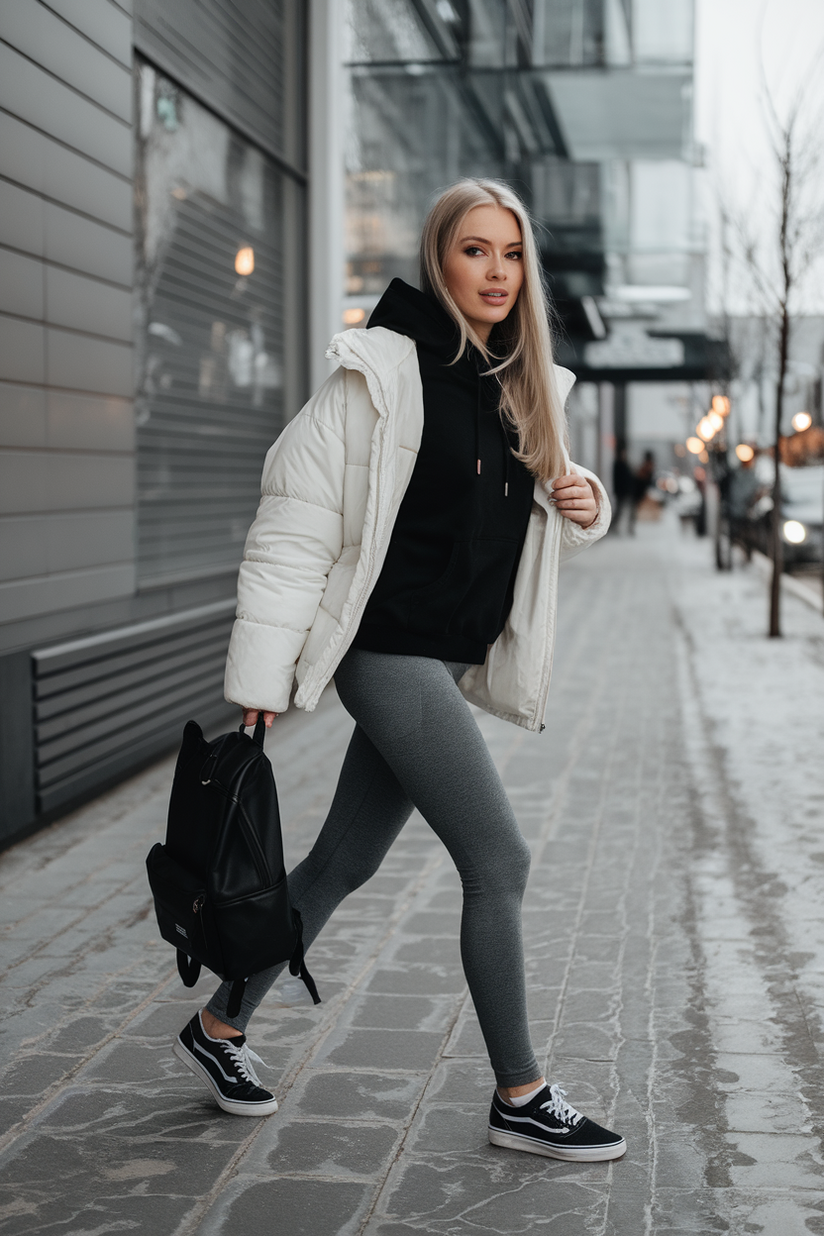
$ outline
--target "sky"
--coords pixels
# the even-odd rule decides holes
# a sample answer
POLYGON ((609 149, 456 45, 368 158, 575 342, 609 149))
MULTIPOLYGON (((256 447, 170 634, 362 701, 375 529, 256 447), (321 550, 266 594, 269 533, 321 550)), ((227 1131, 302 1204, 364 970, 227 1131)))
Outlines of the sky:
MULTIPOLYGON (((710 265, 711 307, 716 309, 719 279, 717 206, 722 199, 732 215, 741 217, 753 231, 765 237, 773 235, 772 213, 777 197, 763 104, 763 81, 767 82, 780 114, 784 116, 802 81, 809 81, 805 102, 808 116, 818 115, 822 164, 811 187, 824 204, 824 0, 696 0, 696 49, 695 122, 696 138, 707 148, 707 170, 702 176, 702 211, 708 226, 711 253, 717 253, 710 265)), ((811 279, 804 306, 807 312, 824 312, 824 278, 811 279)), ((741 311, 742 305, 732 305, 733 311, 741 311)))

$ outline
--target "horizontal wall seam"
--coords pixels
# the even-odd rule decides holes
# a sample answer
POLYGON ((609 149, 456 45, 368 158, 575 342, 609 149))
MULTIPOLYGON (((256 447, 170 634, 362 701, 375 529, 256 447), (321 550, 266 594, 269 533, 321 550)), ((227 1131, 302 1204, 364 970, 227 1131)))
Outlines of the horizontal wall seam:
MULTIPOLYGON (((66 455, 77 456, 83 459, 130 460, 135 459, 135 451, 112 451, 88 449, 81 446, 0 446, 0 458, 5 455, 36 455, 39 460, 45 455, 59 456, 64 460, 66 455)), ((71 510, 84 510, 84 507, 72 507, 71 510)), ((26 515, 37 514, 32 510, 27 510, 26 515)), ((89 510, 100 510, 100 507, 89 507, 89 510)), ((120 507, 112 507, 111 510, 120 510, 120 507)), ((49 514, 48 510, 44 510, 43 514, 49 514)), ((132 507, 133 503, 127 505, 132 507)))
MULTIPOLYGON (((97 400, 116 400, 121 403, 133 405, 134 401, 134 396, 117 395, 103 393, 98 390, 89 390, 57 384, 50 384, 22 379, 15 379, 0 375, 0 386, 10 386, 39 391, 46 393, 55 393, 73 396, 85 396, 97 400)), ((16 449, 12 444, 2 449, 16 449)), ((23 447, 19 449, 33 449, 30 447, 23 447)), ((43 322, 37 324, 42 326, 43 322)))
MULTIPOLYGON (((20 321, 47 329, 59 331, 80 337, 93 339, 107 343, 111 343, 124 348, 132 349, 134 345, 132 340, 125 340, 120 337, 103 335, 92 331, 83 330, 47 320, 43 318, 33 318, 0 310, 0 317, 11 320, 20 321)), ((32 383, 20 383, 24 385, 32 385, 32 383)))
POLYGON ((0 173, 0 180, 36 197, 47 203, 54 205, 72 214, 101 226, 116 235, 131 240, 135 237, 133 231, 128 231, 96 216, 79 209, 64 201, 44 193, 28 184, 16 180, 0 173))
MULTIPOLYGON (((105 115, 121 124, 127 132, 132 129, 132 121, 126 120, 117 113, 106 107, 93 97, 80 90, 70 82, 56 73, 41 62, 35 59, 15 44, 0 36, 0 43, 6 46, 15 53, 68 90, 95 107, 105 115)), ((126 77, 130 79, 131 75, 126 66, 116 61, 126 77)))
MULTIPOLYGON (((57 137, 52 133, 39 127, 24 117, 6 108, 0 107, 0 114, 4 114, 50 141, 83 159, 90 164, 105 171, 123 183, 131 187, 133 183, 133 177, 120 172, 90 155, 86 152, 57 137)), ((133 126, 127 126, 130 132, 133 126)))
POLYGON ((65 271, 114 289, 131 293, 134 285, 116 282, 94 274, 84 269, 67 265, 30 250, 21 249, 17 247, 0 242, 0 251, 4 251, 17 254, 40 262, 46 266, 65 271))
POLYGON ((0 524, 8 524, 15 521, 48 520, 79 517, 77 518, 96 517, 106 518, 114 514, 132 514, 134 510, 134 503, 114 506, 86 507, 67 507, 56 510, 42 510, 0 514, 0 524))
POLYGON ((133 14, 131 10, 124 5, 118 2, 118 0, 106 0, 109 4, 131 20, 133 19, 133 14))
POLYGON ((133 558, 118 557, 110 560, 83 564, 72 567, 66 567, 30 575, 16 576, 6 579, 0 577, 0 594, 5 590, 13 587, 24 586, 52 581, 56 579, 67 581, 78 576, 87 576, 91 574, 109 570, 112 568, 133 567, 133 558))
MULTIPOLYGON (((38 4, 53 17, 64 25, 113 64, 122 69, 126 74, 131 75, 131 67, 115 56, 104 47, 92 39, 83 31, 74 25, 47 3, 43 3, 43 0, 37 0, 38 4)), ((113 5, 121 12, 132 20, 131 14, 127 14, 119 5, 113 5)))

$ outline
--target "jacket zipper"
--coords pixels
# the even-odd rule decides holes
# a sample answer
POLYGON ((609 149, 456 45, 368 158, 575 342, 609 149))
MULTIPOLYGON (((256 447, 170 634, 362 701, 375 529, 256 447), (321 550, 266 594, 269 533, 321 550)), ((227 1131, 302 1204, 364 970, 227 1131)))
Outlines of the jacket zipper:
MULTIPOLYGON (((533 722, 537 723, 541 717, 539 732, 543 731, 545 727, 542 719, 545 714, 551 680, 555 643, 555 634, 553 629, 551 649, 545 651, 544 664, 536 709, 533 715, 533 722)), ((552 551, 554 556, 558 549, 562 529, 557 520, 561 518, 556 516, 555 525, 552 532, 553 542, 552 551)), ((557 610, 557 597, 556 599, 556 612, 557 610)))
MULTIPOLYGON (((351 613, 347 633, 356 633, 361 615, 365 608, 372 590, 376 547, 384 520, 382 508, 382 464, 384 449, 384 439, 389 412, 384 405, 383 415, 379 414, 379 446, 375 472, 375 522, 367 559, 367 567, 363 586, 351 613)), ((328 682, 348 649, 348 644, 344 638, 324 675, 328 682)), ((366 377, 367 366, 348 365, 341 362, 345 369, 362 373, 366 377)), ((338 356, 337 352, 332 352, 331 347, 326 355, 338 356)), ((319 698, 315 689, 314 698, 319 698)))

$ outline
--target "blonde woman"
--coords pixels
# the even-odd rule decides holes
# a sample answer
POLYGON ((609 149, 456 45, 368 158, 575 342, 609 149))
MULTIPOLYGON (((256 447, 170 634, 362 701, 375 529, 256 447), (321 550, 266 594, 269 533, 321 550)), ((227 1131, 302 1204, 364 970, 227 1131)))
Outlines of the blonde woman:
MULTIPOLYGON (((341 901, 375 872, 415 806, 446 846, 463 880, 461 957, 497 1084, 490 1114, 488 1139, 498 1145, 567 1160, 596 1161, 621 1157, 626 1141, 579 1114, 541 1074, 528 1032, 520 911, 531 857, 468 703, 532 730, 541 730, 549 685, 559 560, 602 537, 609 524, 609 503, 598 479, 567 460, 563 403, 573 375, 553 365, 547 307, 530 220, 518 196, 498 181, 464 180, 448 189, 435 204, 422 230, 421 292, 395 279, 372 314, 368 330, 343 332, 330 346, 339 369, 284 431, 266 458, 259 511, 249 534, 240 573, 238 615, 228 655, 226 697, 242 706, 247 726, 263 711, 267 726, 286 709, 297 679, 296 705, 311 711, 333 675, 340 698, 356 723, 329 815, 310 853, 288 877, 292 901, 300 912, 308 946, 341 901)), ((177 1055, 209 1086, 222 1109, 236 1114, 269 1115, 278 1105, 256 1076, 244 1034, 251 1015, 283 967, 251 976, 239 1016, 227 1015, 228 983, 184 1029, 175 1044, 177 1055)))

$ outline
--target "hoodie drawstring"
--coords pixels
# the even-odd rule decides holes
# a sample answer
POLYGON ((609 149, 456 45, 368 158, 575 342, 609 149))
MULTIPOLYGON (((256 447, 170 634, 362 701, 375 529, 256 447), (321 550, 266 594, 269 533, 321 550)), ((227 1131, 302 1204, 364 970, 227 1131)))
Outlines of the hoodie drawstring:
MULTIPOLYGON (((511 459, 511 449, 505 424, 499 412, 498 417, 504 460, 504 497, 508 499, 511 459)), ((476 405, 475 434, 476 473, 480 478, 482 467, 482 463, 480 455, 480 427, 482 411, 482 381, 483 375, 479 373, 478 390, 476 405)))
POLYGON ((480 455, 480 430, 482 390, 482 378, 480 372, 478 376, 475 427, 476 476, 480 476, 482 467, 480 455))

